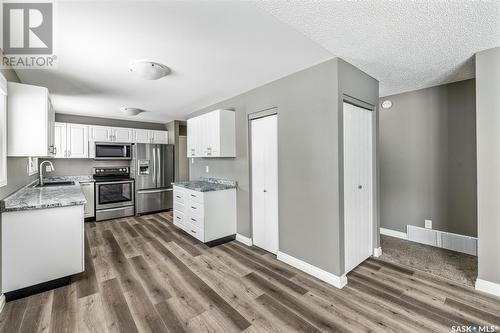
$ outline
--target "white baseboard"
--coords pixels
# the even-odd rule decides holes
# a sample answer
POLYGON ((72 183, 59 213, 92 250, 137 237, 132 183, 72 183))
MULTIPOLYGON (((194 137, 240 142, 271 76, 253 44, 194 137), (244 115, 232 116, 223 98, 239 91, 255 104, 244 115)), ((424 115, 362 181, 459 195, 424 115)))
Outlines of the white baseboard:
POLYGON ((500 297, 500 284, 488 281, 487 280, 477 279, 475 284, 475 288, 480 291, 484 292, 500 297))
POLYGON ((248 246, 252 246, 253 244, 252 239, 247 237, 240 234, 236 234, 236 240, 248 246))
POLYGON ((5 296, 6 295, 2 294, 0 296, 0 313, 2 312, 6 302, 5 296))
POLYGON ((345 274, 340 277, 328 272, 321 269, 308 263, 282 252, 278 251, 277 259, 286 263, 296 268, 317 278, 336 287, 340 289, 344 287, 347 283, 347 279, 345 274))
POLYGON ((393 230, 380 227, 379 230, 380 230, 380 234, 398 238, 403 239, 407 239, 407 233, 393 230))
POLYGON ((382 248, 380 247, 376 248, 374 248, 373 252, 373 256, 376 257, 380 257, 382 254, 382 248))

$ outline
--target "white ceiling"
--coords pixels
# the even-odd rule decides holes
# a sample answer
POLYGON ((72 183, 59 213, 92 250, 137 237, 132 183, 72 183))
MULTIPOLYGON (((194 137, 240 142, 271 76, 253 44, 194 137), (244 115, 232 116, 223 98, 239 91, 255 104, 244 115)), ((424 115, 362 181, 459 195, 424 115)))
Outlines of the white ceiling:
POLYGON ((500 45, 500 1, 329 1, 296 0, 251 2, 235 1, 59 1, 56 7, 55 53, 58 57, 58 68, 54 70, 17 70, 22 82, 48 86, 57 112, 92 116, 161 122, 185 118, 189 113, 336 56, 341 57, 360 68, 380 81, 382 96, 472 77, 474 73, 472 57, 475 52, 500 45), (138 78, 128 71, 128 62, 133 59, 148 59, 162 63, 172 68, 172 74, 157 81, 148 81, 138 78), (121 106, 144 108, 148 111, 135 117, 127 117, 119 112, 121 106))
POLYGON ((476 52, 490 48, 500 46, 500 1, 474 1, 468 0, 446 1, 435 0, 401 1, 330 1, 294 0, 293 2, 279 1, 259 1, 258 6, 318 43, 333 53, 356 66, 380 81, 380 92, 383 96, 474 77, 474 67, 473 56, 476 52))
POLYGON ((144 1, 84 1, 72 2, 60 1, 56 6, 55 53, 58 57, 58 70, 17 70, 21 82, 48 86, 56 112, 83 115, 149 121, 165 122, 175 119, 185 119, 189 113, 331 58, 331 53, 251 3, 240 2, 144 1), (128 71, 128 62, 133 59, 148 59, 162 63, 172 68, 172 74, 157 81, 148 81, 137 77, 128 71), (134 117, 127 117, 119 112, 121 106, 138 107, 149 111, 134 117))

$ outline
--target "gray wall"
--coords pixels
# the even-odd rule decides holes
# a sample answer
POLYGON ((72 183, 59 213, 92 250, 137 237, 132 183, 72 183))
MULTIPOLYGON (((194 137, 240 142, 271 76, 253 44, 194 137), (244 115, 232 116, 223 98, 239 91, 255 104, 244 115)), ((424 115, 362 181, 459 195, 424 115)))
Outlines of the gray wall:
POLYGON ((477 133, 477 142, 478 216, 478 279, 500 284, 500 252, 499 248, 500 232, 500 92, 500 47, 476 53, 477 133))
POLYGON ((251 238, 249 157, 248 152, 248 114, 277 107, 278 117, 279 220, 280 235, 279 239, 281 251, 337 275, 343 274, 343 248, 339 204, 340 197, 339 186, 339 114, 340 96, 343 90, 363 99, 371 99, 373 104, 378 104, 378 82, 338 58, 328 61, 265 85, 240 95, 195 112, 190 117, 219 108, 234 109, 236 113, 236 158, 212 158, 194 159, 190 169, 191 179, 206 176, 237 180, 239 184, 237 202, 237 232, 251 238), (205 168, 208 164, 210 172, 205 174, 205 168), (347 78, 352 78, 352 84, 347 78))
MULTIPOLYGON (((7 160, 7 178, 8 182, 6 186, 0 187, 0 200, 3 199, 17 190, 22 187, 35 180, 37 175, 28 176, 27 168, 28 164, 28 158, 14 157, 8 157, 7 160)), ((16 82, 20 82, 18 77, 14 70, 10 69, 0 69, 0 73, 9 81, 16 82)))
POLYGON ((94 125, 109 126, 131 128, 136 128, 156 130, 165 130, 166 126, 165 124, 146 122, 133 121, 117 119, 83 116, 66 114, 60 113, 56 113, 55 121, 60 122, 83 124, 94 125))
POLYGON ((433 229, 451 232, 475 237, 477 232, 476 185, 476 129, 475 80, 473 79, 381 98, 393 101, 392 109, 382 110, 380 116, 380 143, 381 183, 380 187, 381 207, 381 227, 404 232, 408 224, 424 227, 424 219, 433 220, 433 229))
POLYGON ((475 116, 476 112, 475 99, 475 80, 473 79, 381 98, 381 101, 389 98, 393 103, 392 108, 380 111, 380 153, 381 175, 380 179, 381 215, 381 227, 404 232, 408 224, 424 227, 424 219, 432 219, 434 229, 472 236, 477 236, 475 116))

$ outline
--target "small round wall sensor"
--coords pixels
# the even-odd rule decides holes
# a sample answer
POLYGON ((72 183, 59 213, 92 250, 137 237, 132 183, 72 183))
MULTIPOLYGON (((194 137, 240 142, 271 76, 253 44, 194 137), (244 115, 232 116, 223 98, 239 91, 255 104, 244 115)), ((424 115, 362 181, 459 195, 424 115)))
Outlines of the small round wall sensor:
POLYGON ((393 104, 392 101, 388 100, 384 100, 381 105, 383 109, 389 109, 391 108, 393 104))

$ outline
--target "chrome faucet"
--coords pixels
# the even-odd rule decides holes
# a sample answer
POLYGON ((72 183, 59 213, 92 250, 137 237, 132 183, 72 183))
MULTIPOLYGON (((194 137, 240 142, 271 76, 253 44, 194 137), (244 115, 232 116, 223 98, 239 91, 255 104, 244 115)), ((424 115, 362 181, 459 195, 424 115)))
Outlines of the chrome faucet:
POLYGON ((45 163, 48 163, 50 165, 51 171, 51 172, 56 170, 55 169, 51 161, 48 160, 42 161, 39 166, 39 186, 43 186, 44 185, 43 176, 43 167, 45 163))

